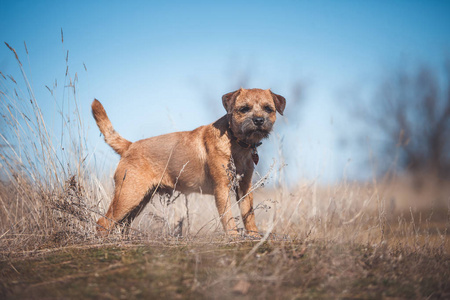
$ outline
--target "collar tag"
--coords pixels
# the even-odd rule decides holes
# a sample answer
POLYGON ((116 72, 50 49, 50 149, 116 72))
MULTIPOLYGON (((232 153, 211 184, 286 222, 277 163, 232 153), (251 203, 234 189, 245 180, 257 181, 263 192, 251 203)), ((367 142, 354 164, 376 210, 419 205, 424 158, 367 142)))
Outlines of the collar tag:
POLYGON ((253 147, 251 153, 252 159, 255 165, 257 165, 259 161, 259 157, 256 147, 253 147))

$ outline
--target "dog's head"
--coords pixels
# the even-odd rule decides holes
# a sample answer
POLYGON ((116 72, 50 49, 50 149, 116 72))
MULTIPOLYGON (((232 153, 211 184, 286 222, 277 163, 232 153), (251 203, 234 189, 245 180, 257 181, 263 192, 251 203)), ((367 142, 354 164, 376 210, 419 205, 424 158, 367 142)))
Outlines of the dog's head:
POLYGON ((223 104, 227 112, 229 125, 232 132, 238 139, 250 144, 254 144, 267 137, 271 131, 276 118, 276 111, 283 115, 286 103, 285 98, 270 91, 270 89, 265 90, 257 89, 242 89, 226 94, 222 97, 223 104))

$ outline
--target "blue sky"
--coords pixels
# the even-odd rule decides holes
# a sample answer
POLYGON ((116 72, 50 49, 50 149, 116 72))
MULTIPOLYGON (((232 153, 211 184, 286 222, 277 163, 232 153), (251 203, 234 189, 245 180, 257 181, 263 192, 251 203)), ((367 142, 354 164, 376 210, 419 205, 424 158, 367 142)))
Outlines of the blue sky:
MULTIPOLYGON (((285 118, 280 117, 276 131, 281 136, 288 166, 286 172, 294 178, 320 178, 327 181, 340 179, 345 169, 354 176, 360 176, 358 163, 348 164, 348 158, 357 161, 362 154, 353 149, 341 150, 337 144, 342 134, 352 134, 352 119, 345 111, 343 92, 373 83, 389 68, 402 62, 425 63, 437 67, 450 55, 450 1, 442 1, 210 1, 0 1, 0 38, 16 49, 30 74, 38 101, 49 119, 55 118, 54 103, 45 85, 51 86, 55 80, 64 81, 66 51, 69 50, 69 72, 78 75, 78 101, 88 127, 89 141, 96 150, 114 163, 119 159, 102 141, 90 113, 90 103, 94 97, 102 101, 117 131, 131 141, 176 130, 188 130, 213 121, 222 115, 221 95, 238 88, 243 75, 248 74, 247 87, 269 88, 286 97, 288 111, 294 83, 301 82, 305 93, 304 103, 285 118), (23 46, 24 40, 28 46, 30 66, 23 46), (64 33, 64 44, 61 43, 61 27, 64 33)), ((2 43, 0 47, 0 71, 18 78, 19 71, 11 53, 2 43)), ((260 149, 260 156, 277 157, 276 135, 260 149)), ((265 170, 272 159, 266 159, 261 171, 265 170)))

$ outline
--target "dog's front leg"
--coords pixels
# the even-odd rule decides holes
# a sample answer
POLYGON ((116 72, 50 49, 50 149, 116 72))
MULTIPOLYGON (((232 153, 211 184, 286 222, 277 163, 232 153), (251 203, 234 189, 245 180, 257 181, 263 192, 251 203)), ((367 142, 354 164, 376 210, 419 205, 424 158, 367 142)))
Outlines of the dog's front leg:
POLYGON ((254 193, 250 192, 251 188, 251 173, 250 176, 244 176, 243 180, 240 182, 239 189, 238 198, 241 214, 245 228, 248 234, 252 236, 259 237, 258 229, 255 222, 255 218, 253 206, 253 194, 254 193))
POLYGON ((226 233, 233 236, 238 235, 238 233, 235 222, 231 210, 231 206, 229 196, 230 191, 228 185, 221 185, 215 187, 215 192, 214 190, 216 204, 221 222, 226 233))

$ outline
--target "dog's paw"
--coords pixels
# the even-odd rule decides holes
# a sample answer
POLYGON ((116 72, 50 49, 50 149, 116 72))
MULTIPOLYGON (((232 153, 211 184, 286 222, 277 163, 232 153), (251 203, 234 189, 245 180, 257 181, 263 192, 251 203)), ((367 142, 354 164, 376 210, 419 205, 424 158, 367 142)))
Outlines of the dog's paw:
POLYGON ((228 236, 232 238, 240 237, 241 235, 241 234, 238 230, 232 229, 234 230, 229 230, 227 233, 228 236))
POLYGON ((245 235, 246 238, 253 239, 259 239, 263 236, 257 231, 248 231, 245 235))

